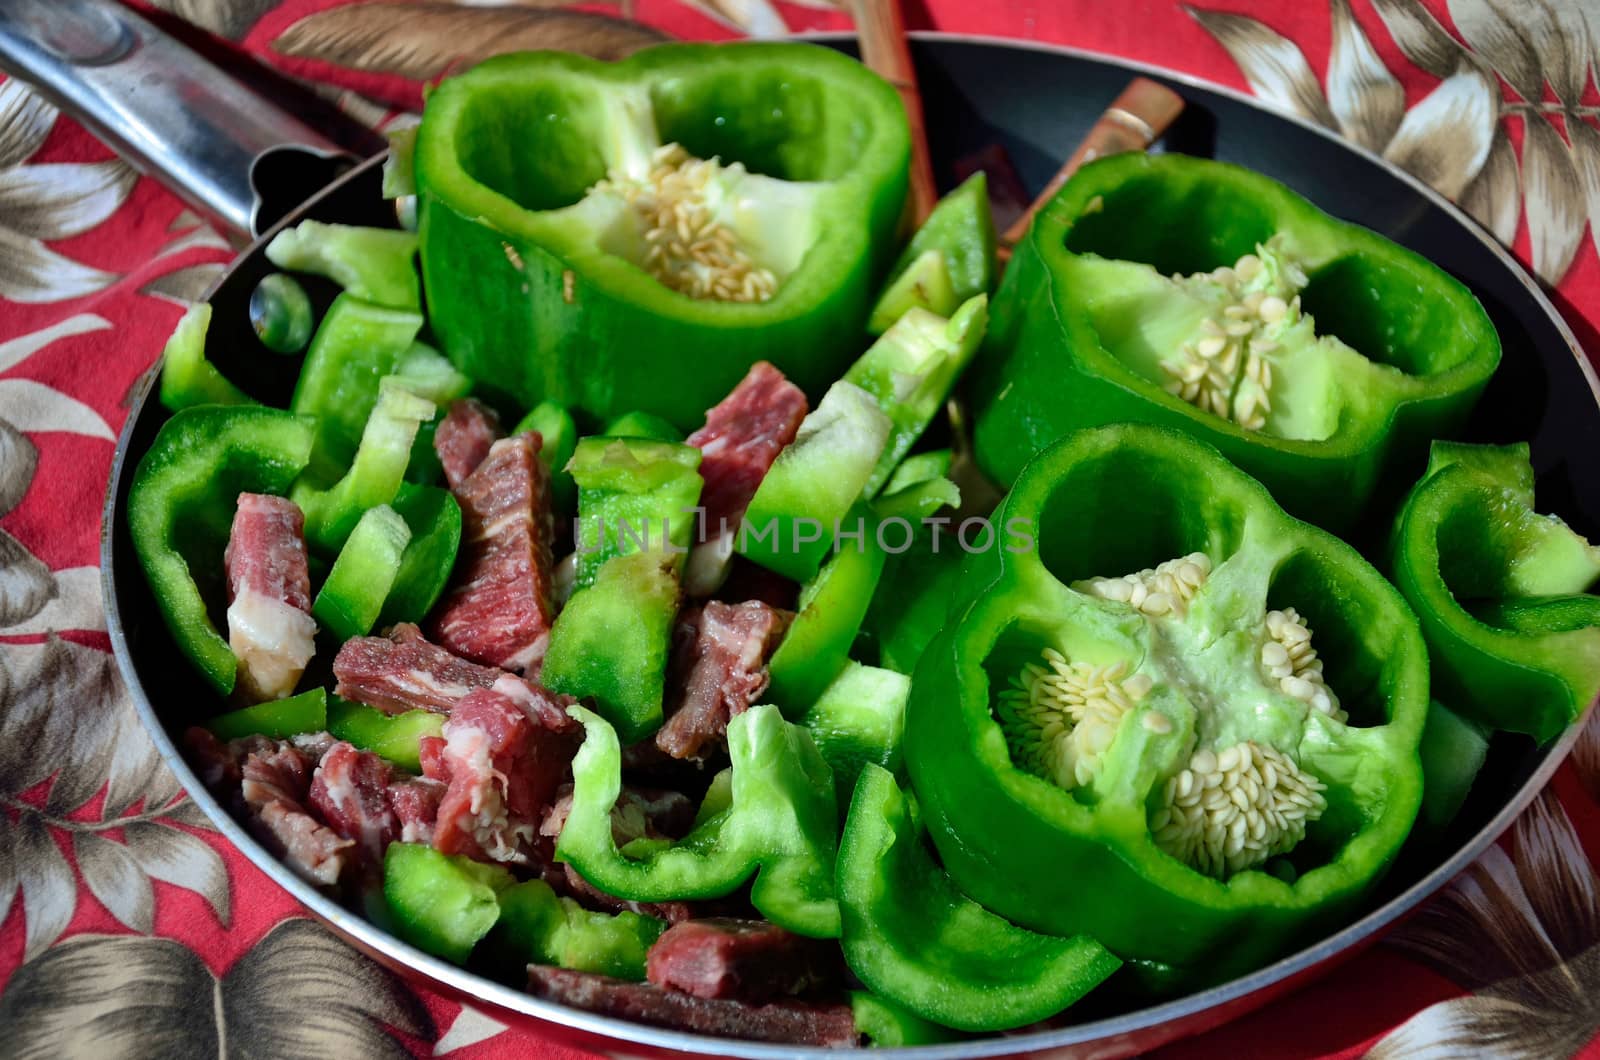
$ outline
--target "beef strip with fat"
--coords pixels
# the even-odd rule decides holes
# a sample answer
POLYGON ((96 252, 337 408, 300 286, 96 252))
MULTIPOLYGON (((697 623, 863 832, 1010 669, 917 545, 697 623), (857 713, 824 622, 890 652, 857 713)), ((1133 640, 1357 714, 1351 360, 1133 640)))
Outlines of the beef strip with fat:
POLYGON ((671 926, 653 945, 647 954, 647 979, 655 985, 709 999, 730 998, 753 1003, 804 994, 840 981, 842 971, 838 947, 833 943, 796 935, 765 920, 715 917, 691 920, 671 926))
POLYGON ((303 532, 303 513, 292 501, 276 496, 241 492, 224 555, 228 594, 227 622, 230 648, 238 661, 238 693, 251 702, 280 698, 292 693, 314 651, 316 624, 309 613, 311 602, 307 555, 303 532))
POLYGON ((479 467, 502 432, 500 418, 492 408, 472 398, 461 398, 451 402, 445 415, 436 428, 433 444, 449 487, 454 491, 479 467))

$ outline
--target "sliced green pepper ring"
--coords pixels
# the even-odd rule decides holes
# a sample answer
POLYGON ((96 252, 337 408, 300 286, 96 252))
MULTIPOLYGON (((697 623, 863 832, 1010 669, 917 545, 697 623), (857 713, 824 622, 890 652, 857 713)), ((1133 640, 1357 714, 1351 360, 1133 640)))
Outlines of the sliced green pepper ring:
POLYGON ((1285 509, 1326 527, 1353 522, 1384 473, 1400 460, 1420 460, 1430 438, 1446 436, 1463 422, 1500 360, 1500 341, 1485 311, 1466 288, 1432 263, 1366 229, 1331 218, 1278 182, 1232 165, 1182 156, 1130 153, 1098 160, 1080 169, 1039 215, 1014 256, 993 306, 992 338, 970 377, 978 463, 999 482, 1011 482, 1032 455, 1074 429, 1123 421, 1175 426, 1207 442, 1266 484, 1285 509), (1220 400, 1222 414, 1201 407, 1220 400))
MULTIPOLYGON (((902 106, 892 88, 854 60, 813 44, 738 43, 721 45, 665 45, 610 64, 552 51, 497 56, 439 85, 429 96, 416 142, 415 171, 430 325, 460 368, 528 406, 549 398, 604 420, 635 409, 654 413, 687 432, 740 380, 752 361, 752 335, 760 331, 760 354, 814 396, 840 373, 852 351, 839 337, 859 333, 889 255, 905 195, 909 137, 902 106), (687 252, 650 242, 655 227, 634 216, 632 186, 699 210, 698 200, 662 192, 659 170, 672 171, 673 186, 705 179, 715 190, 712 213, 745 265, 711 267, 711 278, 734 285, 729 294, 696 298, 659 280, 652 248, 678 264, 687 252), (752 301, 737 281, 762 273, 773 286, 769 297, 752 301), (662 350, 694 350, 694 371, 684 372, 662 350), (690 157, 670 160, 658 148, 680 144, 690 157), (707 169, 694 160, 721 160, 707 169)), ((705 279, 698 257, 673 274, 705 279)))
POLYGON ((1422 786, 1418 745, 1428 706, 1427 662, 1417 623, 1395 590, 1347 544, 1283 514, 1263 488, 1208 447, 1170 430, 1130 424, 1076 433, 1032 460, 995 514, 997 526, 1029 526, 1036 548, 994 549, 968 557, 949 619, 916 670, 906 723, 905 760, 947 871, 969 896, 1021 925, 1053 935, 1092 934, 1119 956, 1193 968, 1209 980, 1256 966, 1302 936, 1345 916, 1383 873, 1403 842, 1418 810, 1422 786), (1102 689, 1084 700, 1123 700, 1104 740, 1066 755, 1061 739, 1076 739, 1081 718, 1059 738, 1043 730, 1031 746, 1021 725, 1001 726, 1007 680, 1029 672, 1048 649, 1059 654, 1060 668, 1089 667, 1100 683, 1120 682, 1117 697, 1102 689), (1112 576, 1132 570, 1148 577, 1170 555, 1210 569, 1181 610, 1169 600, 1149 612, 1115 598, 1112 576), (1267 661, 1293 607, 1292 646, 1317 629, 1316 691, 1330 694, 1318 707, 1300 671, 1277 678, 1267 661), (1048 752, 1089 767, 1069 784, 1040 766, 1048 752), (1247 803, 1235 816, 1227 808, 1236 786, 1247 803), (1210 806, 1213 773, 1224 805, 1210 806), (1085 519, 1084 512, 1117 512, 1112 520, 1085 519), (1237 816, 1244 839, 1230 837, 1237 816))

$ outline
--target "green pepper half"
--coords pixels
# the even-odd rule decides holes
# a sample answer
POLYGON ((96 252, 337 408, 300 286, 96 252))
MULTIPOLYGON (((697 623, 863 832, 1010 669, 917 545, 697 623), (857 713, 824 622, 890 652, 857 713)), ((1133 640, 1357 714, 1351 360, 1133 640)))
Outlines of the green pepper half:
POLYGON ((947 872, 975 900, 1020 924, 1055 935, 1092 934, 1122 958, 1161 962, 1210 981, 1250 968, 1348 913, 1389 866, 1417 815, 1422 786, 1418 746, 1428 707, 1427 659, 1417 623, 1397 592, 1348 545, 1283 513, 1262 487, 1203 444, 1167 429, 1128 424, 1077 433, 1041 452, 1025 469, 993 518, 1014 533, 1004 546, 967 556, 949 619, 915 671, 906 720, 905 760, 947 872))
POLYGON ((551 399, 605 421, 635 409, 659 415, 687 433, 760 357, 814 395, 843 369, 861 332, 904 203, 910 134, 896 92, 862 65, 829 49, 797 42, 657 46, 612 65, 554 51, 498 56, 442 83, 428 97, 414 156, 430 326, 465 373, 510 395, 524 408, 551 399), (693 371, 684 371, 673 351, 693 357, 693 371))
POLYGON ((1044 208, 1019 246, 995 299, 991 341, 971 375, 977 461, 998 482, 1011 482, 1031 456, 1074 429, 1130 420, 1178 427, 1215 446, 1266 485, 1288 511, 1326 526, 1340 528, 1353 522, 1388 468, 1421 458, 1428 441, 1460 426, 1498 364, 1501 342, 1482 307, 1465 287, 1425 259, 1363 228, 1335 220, 1281 184, 1236 166, 1178 155, 1127 153, 1085 165, 1044 208))

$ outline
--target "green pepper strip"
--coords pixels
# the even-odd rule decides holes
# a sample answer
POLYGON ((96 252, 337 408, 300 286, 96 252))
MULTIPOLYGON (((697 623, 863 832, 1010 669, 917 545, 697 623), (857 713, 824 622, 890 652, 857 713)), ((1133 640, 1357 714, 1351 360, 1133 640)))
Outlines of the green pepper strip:
POLYGON ((546 400, 532 409, 516 426, 511 433, 516 434, 533 429, 541 435, 542 443, 540 457, 550 471, 550 489, 553 508, 557 514, 572 515, 576 509, 577 488, 566 467, 575 453, 578 438, 577 427, 571 414, 563 406, 546 400))
POLYGON ((651 844, 635 859, 615 847, 610 816, 621 790, 621 753, 616 732, 599 716, 578 706, 568 711, 585 725, 586 738, 573 763, 574 786, 571 812, 557 842, 556 855, 606 893, 642 902, 719 897, 731 892, 757 871, 750 901, 769 920, 789 930, 814 937, 838 937, 840 913, 832 891, 838 816, 831 774, 805 729, 785 722, 776 707, 761 704, 730 720, 727 732, 732 769, 730 802, 675 843, 651 844))
POLYGON ((631 744, 652 734, 662 725, 666 675, 673 625, 678 608, 680 555, 653 550, 617 556, 606 562, 591 585, 576 592, 561 611, 552 629, 540 679, 549 690, 592 700, 597 711, 631 744))
POLYGON ((1361 512, 1385 471, 1419 457, 1431 438, 1448 435, 1461 425, 1499 362, 1500 341, 1484 309, 1464 286, 1424 258, 1358 226, 1335 220, 1281 184, 1236 166, 1175 154, 1129 152, 1083 166, 1037 217, 1006 270, 995 300, 990 340, 969 378, 978 462, 992 479, 1009 484, 1032 455, 1075 429, 1118 422, 1142 422, 1175 427, 1206 441, 1266 485, 1286 510, 1330 528, 1346 526, 1361 512), (1171 392, 1154 360, 1174 353, 1165 324, 1189 302, 1166 276, 1231 266, 1274 236, 1310 279, 1300 298, 1324 339, 1273 364, 1274 406, 1318 425, 1304 436, 1276 436, 1200 410, 1171 392))
POLYGON ((377 624, 382 628, 401 622, 421 622, 432 609, 448 583, 459 547, 462 529, 462 518, 459 504, 448 490, 404 482, 391 504, 405 521, 411 535, 392 586, 380 612, 377 624))
POLYGON ((909 140, 903 109, 891 88, 856 61, 815 45, 766 42, 652 47, 614 64, 549 51, 498 56, 444 82, 430 93, 416 144, 415 163, 430 324, 460 368, 526 406, 548 398, 605 420, 633 409, 646 410, 689 432, 743 377, 758 352, 809 393, 818 393, 843 370, 851 345, 838 340, 862 327, 904 203, 909 140), (698 158, 742 162, 761 194, 751 196, 752 241, 795 265, 766 302, 699 301, 665 286, 638 265, 626 244, 638 238, 616 213, 599 216, 585 193, 615 167, 648 168, 650 152, 660 142, 677 142, 698 158), (661 352, 694 350, 693 372, 661 352))
POLYGON ((419 745, 423 737, 440 735, 447 716, 427 710, 413 710, 394 715, 387 714, 374 708, 333 696, 328 703, 324 727, 335 737, 361 749, 369 751, 414 774, 421 773, 419 745))
POLYGON ((1028 526, 1032 548, 998 548, 966 556, 948 620, 917 666, 906 719, 905 759, 947 873, 975 900, 1022 925, 1061 936, 1091 932, 1119 956, 1196 968, 1209 980, 1248 969, 1348 914, 1381 878, 1408 834, 1420 803, 1422 782, 1417 750, 1429 702, 1426 657, 1417 623, 1397 592, 1347 544, 1283 514, 1262 487, 1203 444, 1165 429, 1127 424, 1076 433, 1037 456, 992 517, 996 527, 1028 526), (1158 786, 1182 764, 1198 732, 1200 709, 1159 669, 1156 691, 1125 716, 1092 789, 1068 791, 1016 766, 991 704, 1004 681, 1049 645, 1071 658, 1103 652, 1142 666, 1166 666, 1171 650, 1136 612, 1066 587, 1064 581, 1147 567, 1156 559, 1203 550, 1214 566, 1190 616, 1213 632, 1204 650, 1241 653, 1214 664, 1247 690, 1234 697, 1221 685, 1206 717, 1229 739, 1283 743, 1325 787, 1326 810, 1287 857, 1298 878, 1291 883, 1263 871, 1239 871, 1225 881, 1197 872, 1156 845, 1149 822, 1158 786), (1254 673, 1262 608, 1299 608, 1316 631, 1329 687, 1343 690, 1352 719, 1347 724, 1273 697, 1254 673), (1144 724, 1145 711, 1162 712, 1167 723, 1144 724), (1115 519, 1084 519, 1083 512, 1117 512, 1115 519))
POLYGON ((212 719, 206 726, 219 740, 228 741, 252 735, 260 735, 276 739, 285 739, 298 734, 320 732, 328 728, 327 696, 324 689, 315 688, 284 699, 268 701, 232 711, 212 719))
POLYGON ((942 199, 919 228, 891 270, 890 279, 868 319, 868 332, 877 336, 885 332, 913 306, 947 318, 955 313, 960 305, 976 295, 993 293, 996 276, 996 236, 984 172, 978 171, 942 199))
POLYGON ((322 275, 339 283, 354 296, 376 304, 399 309, 419 310, 421 303, 419 279, 414 262, 418 244, 417 236, 411 232, 325 223, 309 219, 278 233, 265 249, 266 258, 281 269, 322 275))
POLYGON ((1491 447, 1436 443, 1428 472, 1406 500, 1397 519, 1392 546, 1394 580, 1421 620, 1431 657, 1436 695, 1464 716, 1498 729, 1526 733, 1545 743, 1563 731, 1600 693, 1600 597, 1584 593, 1600 570, 1600 553, 1557 518, 1534 513, 1533 475, 1526 446, 1491 447))
POLYGON ((376 402, 381 378, 396 374, 424 323, 419 313, 377 306, 345 293, 334 300, 316 331, 300 373, 290 405, 291 412, 316 417, 316 440, 312 460, 312 474, 325 483, 337 479, 349 467, 376 402))
POLYGON ((860 548, 842 547, 812 581, 803 586, 798 601, 799 610, 768 665, 769 678, 768 700, 783 708, 790 717, 796 717, 817 700, 845 667, 868 606, 877 589, 886 556, 871 540, 863 540, 860 548))
POLYGON ((604 436, 616 438, 640 438, 672 443, 683 443, 685 434, 662 418, 646 412, 634 411, 623 415, 610 422, 602 432, 604 436))
POLYGON ((806 710, 801 720, 833 773, 841 805, 847 805, 863 766, 873 764, 900 776, 905 711, 912 685, 906 675, 850 661, 839 675, 806 710))
POLYGON ((1066 938, 1042 935, 1019 927, 967 898, 935 864, 912 821, 906 800, 888 771, 868 763, 857 784, 840 848, 838 890, 843 924, 842 947, 851 970, 876 993, 933 1022, 968 1031, 994 1031, 1022 1026, 1060 1013, 1112 974, 1122 963, 1089 935, 1066 938))
POLYGON ((849 993, 856 1027, 867 1045, 876 1048, 890 1048, 942 1043, 955 1040, 960 1036, 949 1029, 923 1019, 897 1003, 870 992, 857 990, 849 993))
POLYGON ((140 462, 130 487, 127 508, 130 535, 158 605, 178 646, 220 694, 232 693, 238 664, 229 646, 210 621, 201 585, 206 585, 220 605, 223 594, 223 555, 240 492, 283 494, 307 463, 312 445, 311 421, 280 411, 255 406, 212 406, 183 409, 164 424, 140 462))
POLYGON ((464 963, 476 944, 493 928, 501 915, 497 894, 512 886, 516 880, 506 868, 442 854, 425 845, 396 842, 389 844, 384 861, 383 893, 397 933, 406 941, 428 953, 458 964, 464 963))
POLYGON ((1443 834, 1464 804, 1477 775, 1486 760, 1490 736, 1485 727, 1462 717, 1439 702, 1434 700, 1430 706, 1419 749, 1424 779, 1423 795, 1413 839, 1437 839, 1443 834))
POLYGON ((632 981, 645 980, 647 951, 667 927, 665 921, 628 911, 611 914, 587 910, 570 898, 557 896, 543 880, 528 880, 499 893, 500 919, 486 944, 499 953, 502 962, 524 975, 528 963, 546 964, 632 981))
POLYGON ((258 403, 224 377, 206 357, 205 346, 212 310, 210 304, 201 302, 191 306, 176 325, 163 350, 159 400, 168 410, 175 411, 199 404, 252 405, 258 403))
POLYGON ((411 540, 411 533, 405 520, 392 508, 385 504, 364 511, 339 553, 312 604, 312 614, 325 631, 341 642, 366 635, 371 631, 400 571, 404 554, 411 540))
POLYGON ((305 512, 305 536, 308 543, 330 554, 341 548, 366 510, 392 502, 399 492, 418 427, 437 411, 433 403, 412 393, 391 377, 381 381, 378 400, 369 418, 350 468, 340 480, 323 490, 303 479, 296 483, 291 497, 305 512))

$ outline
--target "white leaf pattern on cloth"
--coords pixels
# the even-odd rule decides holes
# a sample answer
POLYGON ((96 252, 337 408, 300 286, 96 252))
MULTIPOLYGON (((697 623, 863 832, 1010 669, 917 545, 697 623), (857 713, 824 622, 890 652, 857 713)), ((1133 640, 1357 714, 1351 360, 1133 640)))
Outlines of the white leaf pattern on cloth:
POLYGON ((1417 0, 1373 0, 1373 7, 1385 24, 1396 44, 1411 63, 1436 77, 1443 78, 1451 75, 1466 52, 1462 45, 1443 28, 1429 11, 1417 0))
POLYGON ((1257 20, 1245 16, 1188 7, 1188 13, 1228 51, 1256 94, 1300 116, 1329 128, 1335 128, 1337 124, 1312 70, 1298 47, 1257 20))
POLYGON ((148 934, 154 924, 154 894, 148 877, 124 845, 90 831, 79 831, 73 834, 73 848, 79 871, 90 892, 123 925, 135 931, 148 934))
POLYGON ((1485 165, 1468 185, 1459 201, 1459 205, 1486 227, 1500 242, 1508 245, 1514 240, 1521 215, 1521 185, 1516 153, 1503 129, 1497 129, 1485 165))
POLYGON ((1328 102, 1345 136, 1371 150, 1381 152, 1399 126, 1405 111, 1404 88, 1382 62, 1355 18, 1348 0, 1332 0, 1332 39, 1328 67, 1328 102))
MULTIPOLYGON (((55 592, 32 617, 7 624, 5 620, 5 583, 7 572, 0 560, 0 631, 8 635, 47 634, 78 630, 104 632, 106 628, 99 567, 68 568, 52 572, 55 592)), ((4 542, 0 540, 0 553, 4 548, 4 542)))
POLYGON ((5 342, 0 343, 0 373, 21 363, 41 349, 60 339, 111 328, 111 323, 102 317, 92 314, 78 314, 44 328, 5 342))
POLYGON ((11 847, 15 873, 19 880, 25 915, 25 942, 24 961, 29 961, 53 944, 65 930, 76 908, 77 884, 73 871, 41 817, 37 813, 23 810, 14 822, 0 812, 0 827, 16 828, 16 835, 11 847))
POLYGON ((1393 139, 1384 151, 1384 157, 1415 174, 1448 198, 1457 199, 1485 164, 1491 146, 1499 107, 1498 88, 1490 77, 1468 66, 1442 81, 1428 96, 1407 112, 1393 139))
POLYGON ((460 1011, 446 1032, 433 1045, 433 1055, 437 1057, 448 1055, 497 1036, 508 1029, 506 1025, 490 1018, 470 1005, 462 1005, 460 1011))
POLYGON ((114 442, 115 436, 103 418, 90 406, 45 384, 22 378, 0 379, 0 408, 6 409, 6 418, 17 428, 25 432, 59 431, 90 436, 114 442))
POLYGON ((1574 164, 1584 195, 1589 222, 1590 238, 1596 253, 1600 255, 1600 130, 1581 120, 1569 120, 1567 124, 1574 164))
POLYGON ((0 516, 4 516, 20 504, 32 480, 37 464, 37 449, 29 440, 4 419, 0 417, 0 516))
POLYGON ((1472 49, 1486 59, 1526 101, 1536 102, 1541 98, 1543 79, 1539 57, 1533 47, 1526 27, 1530 21, 1548 17, 1541 0, 1448 0, 1448 10, 1457 30, 1472 49))
POLYGON ((211 905, 220 923, 225 927, 229 926, 231 911, 229 881, 225 863, 219 854, 203 839, 156 821, 139 821, 125 826, 124 833, 126 848, 147 876, 197 893, 211 905))
POLYGON ((7 532, 0 530, 0 631, 11 633, 20 632, 14 628, 39 615, 58 592, 57 579, 48 567, 29 552, 7 532))
POLYGON ((1525 122, 1522 161, 1526 213, 1531 243, 1532 266, 1537 275, 1551 283, 1557 282, 1569 267, 1581 242, 1587 211, 1582 187, 1571 157, 1559 133, 1546 121, 1535 118, 1525 122))

